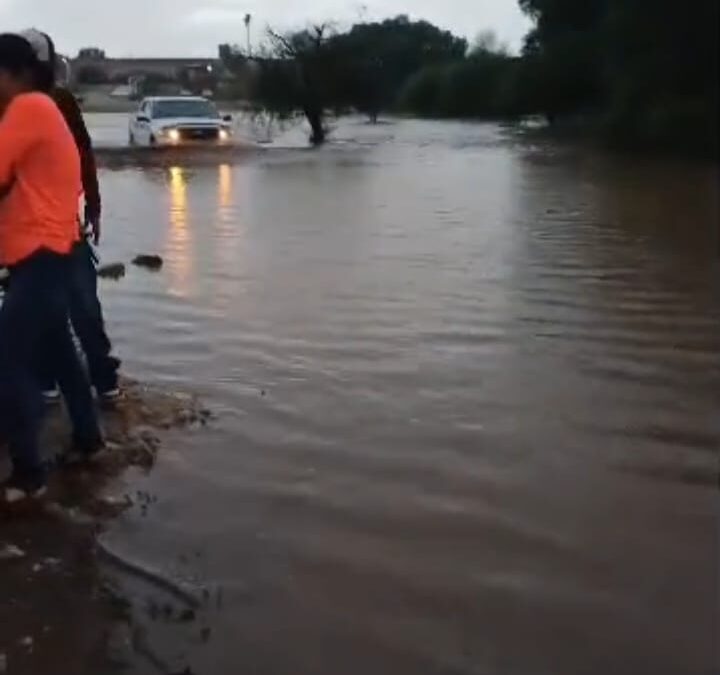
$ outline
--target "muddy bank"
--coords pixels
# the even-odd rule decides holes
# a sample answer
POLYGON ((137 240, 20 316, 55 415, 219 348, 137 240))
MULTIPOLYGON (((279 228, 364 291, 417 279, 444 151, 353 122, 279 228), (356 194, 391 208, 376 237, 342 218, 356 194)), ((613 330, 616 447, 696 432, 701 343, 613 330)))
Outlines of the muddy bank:
MULTIPOLYGON (((112 408, 102 411, 103 424, 112 452, 107 462, 91 472, 53 473, 49 498, 42 508, 23 513, 0 513, 0 626, 0 672, 15 675, 76 675, 109 672, 123 650, 140 648, 135 643, 138 638, 129 633, 126 606, 121 596, 99 572, 100 564, 116 566, 150 584, 165 585, 165 592, 174 592, 174 584, 149 570, 134 568, 132 562, 116 557, 102 542, 103 523, 126 508, 146 509, 153 496, 133 492, 120 476, 129 468, 147 472, 155 462, 164 430, 208 424, 211 414, 194 397, 160 391, 134 383, 125 383, 125 397, 112 408)), ((61 406, 49 410, 44 432, 44 446, 51 459, 69 442, 69 428, 61 406)), ((186 619, 191 616, 192 597, 183 600, 183 588, 178 586, 178 615, 186 619)), ((9 469, 5 450, 0 450, 0 477, 5 478, 9 469)))
MULTIPOLYGON (((117 475, 121 470, 131 466, 151 468, 156 458, 160 443, 159 434, 164 430, 191 425, 203 426, 211 419, 212 413, 201 405, 198 399, 190 395, 166 392, 126 380, 123 384, 123 397, 115 403, 100 410, 102 425, 106 439, 112 450, 108 459, 99 469, 99 475, 106 477, 117 475)), ((58 457, 69 442, 70 434, 68 419, 62 406, 58 404, 55 408, 49 406, 44 424, 42 444, 48 461, 58 457)), ((73 481, 83 474, 64 476, 55 472, 51 486, 52 499, 80 498, 80 495, 67 495, 68 489, 73 481)), ((5 478, 10 470, 6 452, 3 447, 0 451, 0 478, 5 478)), ((95 482, 98 477, 97 472, 93 477, 95 482)), ((86 497, 92 496, 92 490, 86 497)))

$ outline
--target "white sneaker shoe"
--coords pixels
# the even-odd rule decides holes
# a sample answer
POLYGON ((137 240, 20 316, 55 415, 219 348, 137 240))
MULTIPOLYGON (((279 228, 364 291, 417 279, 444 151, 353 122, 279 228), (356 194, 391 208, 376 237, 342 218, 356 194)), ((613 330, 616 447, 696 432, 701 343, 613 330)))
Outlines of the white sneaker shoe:
POLYGON ((47 405, 53 405, 59 402, 61 397, 61 394, 58 388, 53 389, 42 391, 43 398, 47 405))

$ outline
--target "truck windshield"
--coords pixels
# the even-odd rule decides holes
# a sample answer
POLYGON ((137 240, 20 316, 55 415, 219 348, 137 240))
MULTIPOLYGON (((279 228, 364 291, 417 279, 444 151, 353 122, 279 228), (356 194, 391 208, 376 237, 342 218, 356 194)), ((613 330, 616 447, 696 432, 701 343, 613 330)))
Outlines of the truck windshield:
POLYGON ((177 99, 173 100, 156 101, 153 106, 153 117, 157 119, 190 117, 215 118, 220 116, 214 104, 206 100, 186 99, 188 100, 177 99))

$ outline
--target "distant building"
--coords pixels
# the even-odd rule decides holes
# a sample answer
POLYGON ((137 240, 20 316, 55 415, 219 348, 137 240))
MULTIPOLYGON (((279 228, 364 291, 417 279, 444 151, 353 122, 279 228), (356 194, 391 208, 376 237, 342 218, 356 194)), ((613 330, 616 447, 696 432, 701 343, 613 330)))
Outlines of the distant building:
POLYGON ((184 83, 199 79, 206 79, 211 75, 221 78, 224 68, 220 58, 108 58, 103 50, 96 48, 86 48, 81 50, 76 57, 70 60, 72 82, 76 84, 80 83, 97 84, 101 83, 128 84, 132 78, 151 77, 184 83))
POLYGON ((104 50, 93 47, 80 49, 77 58, 83 60, 103 60, 106 58, 106 54, 104 50))
POLYGON ((216 96, 235 101, 245 100, 249 94, 253 73, 252 64, 243 58, 227 59, 220 45, 217 58, 109 58, 101 48, 89 47, 80 50, 76 57, 66 60, 67 81, 74 90, 105 89, 115 92, 114 97, 124 96, 128 91, 128 98, 135 99, 148 95, 169 95, 188 94, 216 96))

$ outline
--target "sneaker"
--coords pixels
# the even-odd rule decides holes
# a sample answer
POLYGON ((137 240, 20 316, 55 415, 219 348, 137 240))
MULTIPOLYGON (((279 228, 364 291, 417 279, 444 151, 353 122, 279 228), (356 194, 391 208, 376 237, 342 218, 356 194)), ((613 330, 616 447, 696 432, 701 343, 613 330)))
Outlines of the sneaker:
POLYGON ((61 394, 58 388, 51 389, 45 390, 41 393, 46 404, 50 405, 54 405, 59 402, 61 398, 61 394))
POLYGON ((116 387, 111 389, 103 391, 98 391, 98 398, 104 403, 113 403, 118 401, 121 397, 122 393, 119 387, 116 387))
POLYGON ((15 506, 39 500, 47 494, 47 484, 44 478, 32 479, 27 479, 14 474, 2 487, 2 492, 0 496, 2 503, 8 506, 15 506))

